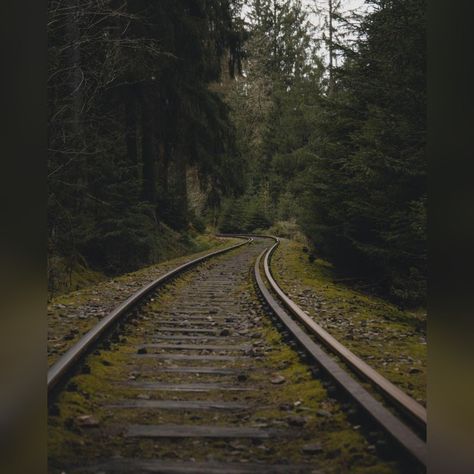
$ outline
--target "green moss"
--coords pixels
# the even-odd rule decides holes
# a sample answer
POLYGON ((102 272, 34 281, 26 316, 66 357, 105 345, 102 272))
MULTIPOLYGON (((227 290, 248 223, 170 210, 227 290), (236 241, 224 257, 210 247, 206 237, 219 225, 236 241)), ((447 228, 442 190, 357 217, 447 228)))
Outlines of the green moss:
MULTIPOLYGON (((75 302, 77 301, 74 294, 79 290, 93 286, 110 278, 100 271, 92 269, 83 262, 74 264, 71 269, 67 269, 65 260, 60 258, 50 259, 49 265, 51 274, 54 274, 54 292, 49 291, 49 298, 57 302, 70 301, 71 296, 75 302), (62 298, 63 295, 67 295, 64 301, 62 298)), ((239 241, 236 239, 221 239, 212 234, 206 233, 202 234, 194 233, 187 235, 183 238, 174 232, 170 234, 165 232, 166 235, 161 238, 159 251, 155 252, 155 256, 152 262, 154 265, 171 260, 175 260, 193 253, 199 253, 213 248, 218 249, 239 241)), ((115 275, 115 279, 119 280, 132 276, 132 277, 138 272, 132 272, 119 276, 115 275)))
POLYGON ((242 241, 238 239, 221 239, 209 234, 200 234, 195 237, 196 242, 195 249, 200 251, 191 255, 186 255, 141 269, 135 272, 125 274, 113 279, 109 279, 88 287, 57 296, 49 302, 48 313, 48 361, 50 366, 63 353, 75 343, 89 330, 110 310, 128 297, 136 290, 170 270, 191 259, 199 257, 208 253, 210 249, 217 250, 242 241), (103 310, 94 316, 86 318, 69 317, 73 313, 81 310, 89 316, 91 305, 103 310), (137 286, 137 282, 143 284, 137 286))
MULTIPOLYGON (((76 376, 72 381, 76 386, 75 392, 62 392, 58 400, 59 416, 50 416, 49 437, 49 453, 52 472, 61 472, 61 468, 82 459, 93 460, 113 456, 119 452, 122 456, 131 457, 205 461, 209 460, 238 462, 244 459, 275 463, 281 462, 308 463, 328 474, 359 473, 394 473, 401 472, 397 467, 381 460, 367 449, 368 444, 364 436, 352 427, 338 403, 329 397, 321 382, 314 377, 306 364, 301 362, 296 352, 282 340, 281 336, 255 299, 252 304, 262 324, 254 330, 263 344, 264 355, 252 359, 246 384, 257 389, 246 393, 220 392, 179 394, 179 399, 245 400, 254 409, 244 413, 224 412, 198 412, 192 417, 184 410, 132 410, 107 408, 108 403, 137 397, 140 392, 124 384, 132 372, 138 371, 139 381, 164 380, 171 383, 190 382, 190 376, 181 374, 157 374, 152 371, 157 362, 152 359, 136 359, 133 354, 135 347, 143 342, 143 334, 152 334, 156 329, 155 312, 170 310, 175 305, 175 295, 195 276, 192 272, 169 285, 140 310, 140 316, 128 322, 120 334, 127 339, 126 344, 114 343, 107 349, 100 349, 100 353, 89 356, 86 362, 91 373, 76 376), (264 426, 289 432, 287 436, 257 443, 246 439, 236 441, 179 439, 124 439, 122 434, 125 427, 132 423, 147 424, 186 423, 226 425, 264 426), (75 421, 82 414, 91 414, 100 421, 99 428, 90 429, 78 427, 75 421), (319 443, 323 449, 321 453, 310 455, 303 453, 303 445, 319 443), (290 426, 287 419, 292 416, 305 417, 305 428, 290 426), (286 381, 280 385, 271 384, 271 379, 275 374, 282 375, 286 381), (319 409, 329 412, 330 416, 318 413, 319 409)), ((228 297, 239 298, 240 293, 254 294, 251 283, 247 282, 228 297)), ((151 399, 173 399, 173 392, 147 392, 151 399)), ((235 383, 234 376, 219 378, 219 382, 235 383)), ((215 365, 239 367, 240 361, 232 364, 220 363, 215 365)), ((210 375, 194 381, 216 380, 210 375)), ((228 253, 221 259, 232 258, 228 253)))
POLYGON ((336 279, 330 264, 320 259, 310 262, 303 243, 282 239, 281 244, 272 259, 272 269, 278 282, 287 293, 321 325, 351 350, 420 402, 425 403, 426 397, 426 372, 427 356, 426 333, 426 312, 421 309, 414 311, 402 311, 394 305, 372 295, 365 294, 336 279))

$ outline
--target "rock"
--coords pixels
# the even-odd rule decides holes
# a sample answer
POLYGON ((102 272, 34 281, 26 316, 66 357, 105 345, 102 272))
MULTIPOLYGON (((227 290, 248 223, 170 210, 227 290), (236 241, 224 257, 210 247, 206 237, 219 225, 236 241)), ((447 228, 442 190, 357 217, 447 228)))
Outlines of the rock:
POLYGON ((331 413, 326 410, 321 409, 316 411, 317 415, 323 417, 328 417, 332 416, 331 413))
POLYGON ((287 403, 284 403, 279 405, 279 409, 282 411, 291 411, 292 409, 292 408, 291 404, 287 403))
POLYGON ((229 447, 230 446, 234 449, 240 451, 244 451, 246 450, 246 446, 241 443, 240 443, 237 441, 233 441, 229 443, 229 447))
POLYGON ((287 380, 281 375, 274 375, 270 381, 273 384, 282 384, 287 380))
POLYGON ((312 367, 310 370, 312 375, 315 377, 318 377, 320 374, 320 369, 315 367, 312 367))
POLYGON ((146 348, 142 347, 144 348, 140 348, 137 350, 137 354, 147 354, 147 352, 148 352, 146 348))
POLYGON ((376 441, 376 448, 385 448, 387 445, 386 441, 382 439, 380 439, 376 441))
POLYGON ((371 431, 368 433, 368 437, 370 440, 374 440, 378 439, 379 435, 379 432, 375 431, 371 431))
POLYGON ((224 329, 220 332, 220 336, 221 336, 225 337, 230 335, 230 331, 228 329, 224 329))
POLYGON ((66 387, 66 391, 71 392, 77 392, 79 388, 76 382, 71 381, 66 387))
POLYGON ((240 382, 245 382, 248 378, 247 374, 243 373, 239 373, 237 376, 237 380, 240 382))
POLYGON ((413 367, 409 369, 409 374, 414 374, 422 372, 421 369, 414 367, 413 367))
POLYGON ((341 454, 341 450, 337 448, 338 449, 334 449, 328 452, 326 456, 329 459, 334 459, 340 456, 341 454))
POLYGON ((91 373, 91 369, 89 365, 88 366, 87 364, 82 367, 81 372, 84 374, 89 374, 91 373))
POLYGON ((60 412, 61 413, 58 405, 57 404, 53 404, 49 409, 49 415, 52 416, 60 416, 60 412))
POLYGON ((291 426, 302 427, 306 424, 306 420, 304 417, 295 415, 296 416, 291 416, 287 418, 287 423, 291 426))
POLYGON ((309 445, 304 445, 302 448, 302 452, 305 454, 317 454, 322 452, 323 450, 322 446, 319 444, 307 444, 309 445))
POLYGON ((95 427, 99 426, 99 422, 96 418, 91 415, 81 415, 76 418, 76 422, 78 426, 85 427, 95 427))

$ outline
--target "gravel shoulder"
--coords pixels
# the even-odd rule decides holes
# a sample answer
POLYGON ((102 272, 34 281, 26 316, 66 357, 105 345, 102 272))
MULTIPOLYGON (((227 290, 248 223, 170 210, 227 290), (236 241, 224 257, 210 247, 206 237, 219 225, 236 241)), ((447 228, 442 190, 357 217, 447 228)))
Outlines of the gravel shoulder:
POLYGON ((189 254, 146 267, 140 270, 107 280, 91 286, 56 297, 49 302, 47 314, 48 322, 48 365, 50 366, 82 336, 117 306, 141 288, 161 275, 189 260, 206 254, 213 250, 229 246, 240 241, 239 239, 228 239, 209 237, 205 240, 207 248, 200 252, 189 254))
POLYGON ((395 306, 379 298, 361 293, 336 280, 329 263, 319 259, 310 263, 304 244, 287 239, 281 239, 281 244, 272 258, 272 270, 277 281, 286 293, 319 324, 356 354, 419 402, 426 406, 427 348, 426 325, 426 314, 425 310, 409 311, 402 311, 395 306))
POLYGON ((294 348, 286 342, 259 300, 253 285, 252 269, 256 257, 267 243, 256 242, 207 262, 158 291, 108 344, 88 356, 81 372, 71 379, 50 410, 48 443, 50 472, 59 474, 63 472, 142 472, 141 463, 172 463, 168 469, 156 469, 152 472, 210 472, 210 463, 219 463, 221 467, 211 472, 235 472, 346 474, 398 474, 416 471, 394 457, 383 434, 362 426, 348 415, 350 404, 341 405, 334 396, 335 387, 318 378, 314 368, 302 361, 294 348), (207 386, 206 391, 195 390, 207 386))

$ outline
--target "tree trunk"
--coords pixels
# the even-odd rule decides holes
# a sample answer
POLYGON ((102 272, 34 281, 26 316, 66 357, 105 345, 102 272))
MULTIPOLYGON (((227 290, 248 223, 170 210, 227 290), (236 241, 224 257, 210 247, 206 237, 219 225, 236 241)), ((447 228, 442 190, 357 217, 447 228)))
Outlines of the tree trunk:
POLYGON ((175 207, 177 228, 184 229, 188 222, 188 208, 187 177, 187 167, 185 151, 185 146, 180 144, 176 147, 175 162, 175 187, 174 191, 175 197, 175 207))
POLYGON ((154 125, 153 106, 148 102, 145 93, 142 102, 142 152, 143 186, 143 198, 154 205, 156 201, 156 175, 154 145, 154 125))
POLYGON ((69 46, 67 56, 68 65, 70 72, 69 81, 71 104, 71 127, 72 137, 74 141, 78 140, 81 131, 80 120, 83 100, 82 95, 82 88, 83 76, 81 68, 80 33, 78 22, 78 18, 79 8, 76 0, 69 0, 68 3, 69 10, 66 19, 66 35, 69 46))
MULTIPOLYGON (((69 106, 68 123, 66 127, 66 134, 67 148, 74 153, 79 153, 84 148, 82 122, 83 95, 82 91, 83 87, 83 73, 81 67, 81 56, 80 43, 81 37, 79 25, 79 17, 80 7, 77 0, 67 0, 68 10, 66 16, 65 35, 68 45, 66 57, 69 72, 67 78, 69 93, 69 106)), ((71 173, 74 177, 76 187, 73 191, 73 196, 75 211, 80 212, 84 205, 84 200, 85 190, 87 186, 87 160, 86 155, 79 155, 71 168, 71 173)))
POLYGON ((329 51, 329 95, 332 95, 334 88, 333 63, 333 56, 334 52, 333 45, 333 17, 334 13, 333 6, 333 0, 329 0, 329 45, 328 43, 329 51))
POLYGON ((136 168, 138 161, 137 125, 137 107, 136 96, 133 89, 133 86, 128 86, 125 90, 124 94, 125 110, 125 135, 127 154, 128 161, 130 166, 133 170, 133 174, 136 175, 136 168))

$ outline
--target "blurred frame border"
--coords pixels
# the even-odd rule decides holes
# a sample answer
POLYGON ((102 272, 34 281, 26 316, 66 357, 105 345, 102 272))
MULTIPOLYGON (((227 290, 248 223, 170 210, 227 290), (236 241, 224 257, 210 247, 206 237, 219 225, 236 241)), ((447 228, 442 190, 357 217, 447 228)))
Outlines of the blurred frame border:
POLYGON ((46 447, 46 368, 46 195, 47 104, 46 97, 47 37, 46 32, 48 2, 3 0, 0 7, 2 57, 0 81, 2 95, 1 148, 2 163, 0 197, 2 212, 0 224, 0 392, 0 473, 46 473, 47 452, 46 447))
POLYGON ((428 2, 428 127, 429 191, 429 250, 430 256, 429 307, 429 340, 428 427, 429 473, 444 474, 465 474, 474 472, 474 373, 473 369, 474 353, 473 284, 474 252, 474 210, 473 161, 474 91, 472 78, 474 71, 474 56, 472 52, 474 33, 471 22, 474 15, 474 3, 466 0, 455 2, 433 0, 428 2))

